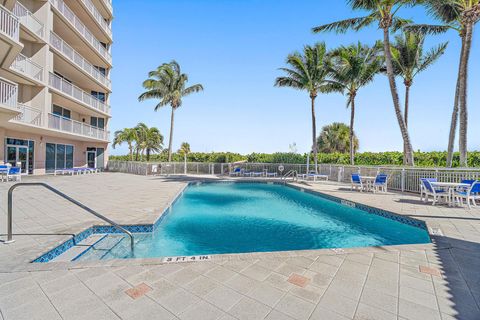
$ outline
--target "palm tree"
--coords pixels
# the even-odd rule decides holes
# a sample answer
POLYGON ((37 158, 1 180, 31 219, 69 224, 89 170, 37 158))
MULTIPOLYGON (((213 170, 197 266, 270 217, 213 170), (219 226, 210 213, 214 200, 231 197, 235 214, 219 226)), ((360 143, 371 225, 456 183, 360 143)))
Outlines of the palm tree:
POLYGON ((145 138, 145 133, 148 129, 147 125, 143 123, 138 123, 136 127, 132 128, 136 131, 135 148, 135 159, 136 161, 143 160, 143 154, 145 149, 144 147, 146 136, 145 138))
POLYGON ((189 143, 185 142, 184 141, 181 145, 180 150, 179 148, 178 153, 184 156, 184 172, 186 175, 187 171, 187 155, 191 152, 189 143))
POLYGON ((367 16, 347 19, 313 28, 313 32, 317 33, 327 31, 335 31, 338 33, 344 33, 350 29, 357 31, 377 21, 379 28, 383 30, 383 41, 385 56, 386 69, 393 101, 393 105, 404 143, 406 147, 405 154, 407 165, 414 166, 413 150, 409 134, 402 113, 396 84, 390 45, 390 32, 397 30, 411 21, 397 17, 397 13, 400 8, 417 4, 420 0, 347 0, 354 10, 365 10, 370 12, 367 16))
POLYGON ((197 84, 187 87, 188 75, 182 73, 179 64, 175 61, 163 64, 155 70, 149 72, 149 78, 143 82, 143 87, 147 90, 139 96, 139 101, 143 101, 149 99, 158 99, 159 103, 155 106, 155 111, 165 106, 170 105, 172 109, 171 112, 171 117, 169 143, 168 156, 168 161, 171 162, 172 156, 172 147, 174 123, 174 116, 175 110, 182 106, 182 98, 197 92, 203 91, 203 87, 201 84, 197 84))
POLYGON ((149 128, 144 123, 139 123, 136 128, 140 131, 139 136, 141 136, 141 141, 142 157, 143 155, 143 150, 147 151, 146 152, 146 160, 149 161, 151 153, 154 152, 158 153, 162 151, 164 137, 160 132, 158 128, 154 127, 149 128))
POLYGON ((163 136, 158 129, 158 128, 153 127, 148 129, 145 133, 145 139, 144 146, 146 151, 147 157, 147 161, 150 161, 150 155, 154 152, 159 153, 162 151, 163 147, 163 136))
POLYGON ((329 78, 330 74, 330 64, 325 43, 318 43, 313 46, 305 46, 302 53, 298 52, 288 55, 286 62, 291 68, 282 68, 278 69, 286 73, 286 76, 278 77, 275 82, 275 86, 280 87, 290 87, 299 90, 307 91, 311 100, 312 137, 312 150, 314 155, 315 171, 317 172, 318 163, 316 137, 316 126, 315 101, 319 93, 326 93, 341 89, 336 87, 329 78))
POLYGON ((332 52, 333 59, 332 76, 333 80, 342 88, 347 97, 347 109, 349 106, 351 110, 350 125, 349 131, 350 135, 350 163, 354 166, 355 145, 354 138, 355 99, 359 89, 372 82, 376 74, 381 71, 383 64, 383 59, 379 53, 379 42, 373 48, 363 45, 360 42, 356 45, 344 46, 340 47, 332 52))
POLYGON ((118 145, 120 145, 125 142, 128 144, 130 160, 133 161, 133 143, 136 141, 137 137, 137 132, 135 129, 129 128, 124 128, 126 129, 116 131, 114 134, 114 139, 112 145, 113 149, 114 148, 118 145))
MULTIPOLYGON (((395 74, 402 77, 405 86, 404 119, 405 125, 408 129, 408 122, 410 95, 410 89, 413 84, 413 81, 416 75, 425 70, 439 59, 444 53, 448 44, 449 43, 443 43, 433 48, 427 52, 424 51, 424 46, 425 36, 426 35, 409 31, 405 31, 402 35, 398 35, 395 37, 395 41, 392 45, 392 57, 395 74)), ((405 155, 405 145, 404 147, 404 155, 405 155)), ((404 165, 406 160, 404 156, 404 165)))
MULTIPOLYGON (((343 123, 333 123, 323 127, 317 141, 318 147, 320 152, 325 153, 348 153, 351 148, 350 143, 350 127, 343 123)), ((353 147, 354 151, 358 150, 359 144, 358 138, 354 135, 353 143, 354 141, 353 147)))
POLYGON ((458 120, 460 115, 459 143, 460 159, 460 166, 467 167, 467 139, 468 115, 467 104, 468 82, 468 70, 473 34, 475 25, 480 19, 480 0, 426 0, 425 3, 430 14, 443 23, 443 25, 418 25, 408 26, 409 29, 425 33, 436 34, 445 32, 451 29, 457 31, 461 39, 461 47, 458 76, 457 80, 454 103, 451 120, 448 146, 447 167, 451 167, 453 163, 454 144, 458 120))

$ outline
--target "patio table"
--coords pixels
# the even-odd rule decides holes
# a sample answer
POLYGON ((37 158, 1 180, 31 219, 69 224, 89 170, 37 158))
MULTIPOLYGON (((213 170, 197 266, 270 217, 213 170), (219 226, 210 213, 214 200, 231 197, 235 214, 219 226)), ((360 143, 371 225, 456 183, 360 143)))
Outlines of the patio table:
POLYGON ((436 181, 438 182, 433 182, 429 183, 431 184, 433 188, 444 188, 448 190, 448 204, 449 206, 453 206, 453 196, 455 189, 460 188, 458 187, 463 187, 467 188, 470 187, 470 184, 463 183, 447 182, 440 182, 436 181))
POLYGON ((376 176, 360 176, 362 182, 366 184, 366 191, 370 191, 371 185, 375 182, 376 178, 376 176))

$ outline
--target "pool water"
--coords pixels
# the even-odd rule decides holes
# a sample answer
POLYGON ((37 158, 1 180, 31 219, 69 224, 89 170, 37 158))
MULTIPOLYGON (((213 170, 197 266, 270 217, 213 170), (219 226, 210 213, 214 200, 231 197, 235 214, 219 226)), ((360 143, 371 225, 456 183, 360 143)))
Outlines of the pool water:
MULTIPOLYGON (((429 243, 430 239, 426 230, 341 204, 323 197, 278 184, 248 183, 205 183, 188 187, 156 229, 153 234, 135 235, 136 243, 134 257, 156 257, 276 251, 333 248, 344 248, 408 244, 429 243)), ((103 259, 120 258, 129 257, 128 240, 110 251, 103 259)))

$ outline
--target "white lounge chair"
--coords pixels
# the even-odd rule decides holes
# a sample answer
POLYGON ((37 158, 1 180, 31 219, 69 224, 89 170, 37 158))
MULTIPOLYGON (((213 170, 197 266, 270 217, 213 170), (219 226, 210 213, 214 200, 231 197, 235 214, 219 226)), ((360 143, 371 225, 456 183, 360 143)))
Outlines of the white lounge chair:
POLYGON ((463 205, 463 201, 465 198, 468 208, 471 209, 471 206, 477 207, 476 200, 480 200, 480 181, 475 181, 471 186, 471 187, 465 190, 458 190, 454 192, 454 197, 456 201, 463 205))
POLYGON ((446 190, 440 189, 436 189, 431 185, 431 181, 430 180, 426 178, 422 178, 421 181, 424 188, 423 192, 424 198, 422 199, 424 202, 428 202, 429 195, 433 197, 433 201, 432 205, 434 205, 442 198, 444 198, 445 202, 447 202, 449 198, 449 194, 446 190))
POLYGON ((312 179, 315 183, 318 180, 323 180, 328 181, 329 178, 328 175, 319 174, 314 172, 310 172, 308 173, 303 175, 303 179, 306 180, 312 179))
POLYGON ((366 188, 363 183, 361 178, 360 174, 351 174, 351 188, 352 192, 355 188, 355 190, 360 190, 358 191, 362 192, 367 189, 366 188))
POLYGON ((7 182, 9 181, 13 181, 13 180, 17 181, 21 181, 21 168, 19 167, 12 167, 8 169, 7 176, 7 182))

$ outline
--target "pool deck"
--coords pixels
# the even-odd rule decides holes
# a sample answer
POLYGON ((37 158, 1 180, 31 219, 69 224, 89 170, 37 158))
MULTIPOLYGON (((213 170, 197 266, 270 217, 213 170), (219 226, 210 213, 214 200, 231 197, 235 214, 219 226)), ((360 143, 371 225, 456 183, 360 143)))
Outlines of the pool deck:
MULTIPOLYGON (((213 256, 211 261, 163 264, 161 259, 146 259, 81 262, 28 263, 33 259, 90 226, 102 222, 40 187, 15 190, 14 221, 15 243, 7 245, 0 243, 0 320, 37 319, 268 319, 276 320, 289 319, 370 319, 421 319, 480 319, 480 210, 427 205, 419 201, 418 195, 394 193, 380 194, 351 192, 349 186, 332 182, 300 184, 300 186, 351 201, 379 208, 425 221, 436 235, 432 235, 432 244, 334 250, 317 250, 213 256)), ((25 182, 43 181, 48 183, 97 211, 122 224, 152 224, 184 187, 187 181, 218 178, 212 177, 149 177, 112 173, 103 173, 96 175, 57 177, 28 177, 25 182)), ((0 240, 5 240, 7 190, 13 183, 2 183, 0 187, 1 196, 0 217, 0 240)))

